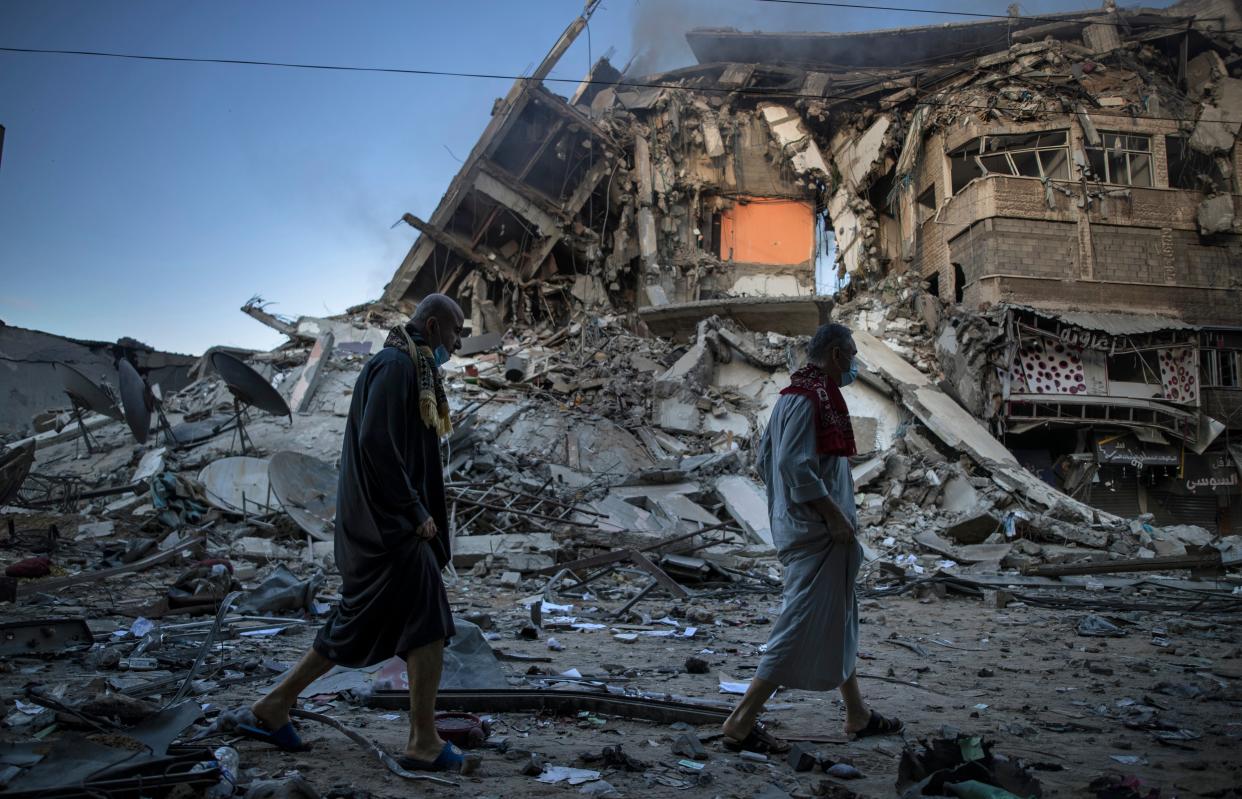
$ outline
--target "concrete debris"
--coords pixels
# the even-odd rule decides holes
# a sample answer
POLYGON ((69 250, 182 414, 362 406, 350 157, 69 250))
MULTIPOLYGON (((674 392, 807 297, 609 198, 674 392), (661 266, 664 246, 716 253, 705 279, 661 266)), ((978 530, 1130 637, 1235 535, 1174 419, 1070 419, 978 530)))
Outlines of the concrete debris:
MULTIPOLYGON (((1241 44, 1221 3, 1183 3, 1164 10, 1119 9, 872 32, 784 35, 708 29, 686 35, 699 64, 639 79, 601 59, 568 100, 541 83, 581 26, 571 26, 550 57, 497 102, 485 131, 430 217, 405 216, 415 239, 380 299, 331 317, 278 317, 256 296, 241 311, 288 339, 268 353, 214 347, 198 359, 159 353, 135 342, 76 342, 0 325, 0 395, 15 397, 0 416, 4 576, 0 598, 23 623, 85 617, 91 639, 0 665, 6 708, 0 783, 37 775, 30 758, 89 746, 60 727, 115 731, 100 714, 27 702, 32 683, 81 698, 102 692, 226 717, 220 696, 241 703, 285 670, 339 594, 334 545, 337 461, 358 373, 425 296, 439 290, 461 299, 470 337, 443 369, 454 429, 442 452, 453 559, 445 584, 460 624, 442 701, 470 704, 503 732, 488 743, 513 764, 471 775, 481 795, 525 795, 534 779, 612 788, 598 772, 558 765, 582 756, 584 735, 629 735, 676 757, 658 766, 615 753, 607 775, 620 792, 701 789, 724 779, 737 796, 782 792, 821 758, 807 741, 788 759, 736 759, 728 772, 688 719, 718 728, 726 713, 712 701, 722 674, 749 670, 779 609, 782 571, 753 457, 772 410, 819 324, 839 321, 854 330, 859 378, 844 388, 859 451, 850 461, 863 557, 859 590, 868 659, 860 676, 884 681, 921 733, 940 728, 945 707, 965 708, 992 732, 1033 739, 1074 768, 1038 765, 1050 793, 1081 790, 1081 769, 1105 767, 1083 741, 1138 750, 1152 741, 1195 750, 1197 791, 1220 796, 1241 782, 1227 734, 1195 737, 1190 725, 1228 732, 1237 628, 1213 622, 1239 606, 1242 382, 1235 171, 1242 118, 1241 44), (170 423, 143 443, 107 412, 79 417, 39 348, 83 371, 112 406, 119 357, 137 366, 170 423), (211 356, 222 351, 245 362, 296 414, 239 417, 211 356), (510 686, 549 713, 500 707, 510 686), (1222 700, 1155 708, 1149 693, 1222 700), (1002 693, 1017 679, 1032 696, 1020 709, 1002 693), (1066 641, 1092 657, 1049 658, 1066 641), (951 627, 936 615, 938 603, 957 603, 951 627), (599 701, 643 713, 596 713, 599 701)), ((819 762, 872 796, 891 793, 894 767, 910 795, 974 774, 1037 794, 1024 766, 993 754, 980 737, 947 730, 919 750, 849 749, 857 764, 819 762)), ((365 670, 333 670, 303 694, 310 713, 333 712, 398 741, 403 719, 359 703, 403 688, 404 664, 394 659, 365 670)), ((300 791, 287 764, 243 749, 246 779, 219 793, 300 791)), ((822 734, 823 706, 792 695, 790 733, 822 734)), ((367 764, 342 764, 341 781, 389 793, 367 764)), ((218 767, 204 748, 201 786, 220 788, 218 767)), ((825 779, 816 794, 854 795, 825 779)), ((324 794, 364 798, 361 787, 324 794)))

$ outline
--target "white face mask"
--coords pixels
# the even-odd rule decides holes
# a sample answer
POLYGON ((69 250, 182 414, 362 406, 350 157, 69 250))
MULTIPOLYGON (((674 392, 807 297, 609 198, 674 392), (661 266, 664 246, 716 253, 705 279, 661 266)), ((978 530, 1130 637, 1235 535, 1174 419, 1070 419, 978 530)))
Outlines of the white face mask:
POLYGON ((844 387, 855 381, 858 373, 858 369, 856 356, 850 358, 848 369, 841 373, 840 386, 844 387))

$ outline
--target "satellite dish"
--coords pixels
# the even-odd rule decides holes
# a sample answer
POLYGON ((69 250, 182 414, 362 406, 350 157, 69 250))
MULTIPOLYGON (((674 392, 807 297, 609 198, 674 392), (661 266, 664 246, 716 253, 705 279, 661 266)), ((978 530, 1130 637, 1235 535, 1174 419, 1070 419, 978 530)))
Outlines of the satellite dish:
POLYGON ((126 359, 122 358, 118 364, 118 376, 122 406, 126 421, 138 442, 145 443, 149 435, 150 429, 151 414, 155 406, 154 398, 144 379, 140 376, 134 366, 126 359))
POLYGON ((336 511, 338 480, 337 471, 329 464, 298 452, 282 451, 272 456, 268 468, 268 476, 273 494, 278 498, 286 513, 309 535, 320 541, 333 540, 336 511))
POLYGON ((34 461, 36 446, 34 441, 29 441, 23 445, 11 448, 0 455, 0 506, 8 504, 9 500, 17 496, 18 492, 29 473, 34 461))
POLYGON ((200 471, 198 478, 203 487, 208 502, 214 506, 229 513, 248 515, 265 515, 281 510, 281 504, 269 487, 269 459, 240 456, 224 458, 210 463, 200 471))
POLYGON ((246 452, 248 444, 252 444, 245 430, 242 414, 248 408, 252 406, 276 416, 287 416, 291 419, 291 412, 286 402, 264 377, 237 358, 222 351, 217 351, 211 355, 211 363, 226 384, 234 400, 234 420, 237 426, 243 454, 246 452))
POLYGON ((61 379, 63 389, 71 402, 75 418, 78 422, 82 438, 88 451, 93 454, 92 442, 82 418, 81 410, 90 410, 120 421, 124 418, 111 397, 93 381, 76 369, 63 362, 54 362, 53 366, 61 379))
POLYGON ((118 364, 118 372, 122 407, 124 411, 125 419, 138 442, 145 443, 150 433, 150 421, 152 410, 157 413, 159 426, 164 432, 168 443, 175 446, 178 442, 164 413, 162 402, 154 393, 130 361, 122 358, 118 364))

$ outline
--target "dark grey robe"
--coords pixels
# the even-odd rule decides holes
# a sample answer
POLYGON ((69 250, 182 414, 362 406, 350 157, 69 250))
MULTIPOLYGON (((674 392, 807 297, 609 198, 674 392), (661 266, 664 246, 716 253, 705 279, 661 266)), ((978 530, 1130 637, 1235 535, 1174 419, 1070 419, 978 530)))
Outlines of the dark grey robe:
POLYGON ((452 616, 440 571, 450 560, 449 531, 437 434, 420 420, 415 365, 406 353, 387 346, 366 364, 356 382, 343 441, 334 545, 336 563, 343 578, 342 598, 313 643, 316 651, 333 662, 350 667, 368 666, 454 635, 452 616), (414 532, 429 517, 434 519, 440 533, 428 542, 414 532))

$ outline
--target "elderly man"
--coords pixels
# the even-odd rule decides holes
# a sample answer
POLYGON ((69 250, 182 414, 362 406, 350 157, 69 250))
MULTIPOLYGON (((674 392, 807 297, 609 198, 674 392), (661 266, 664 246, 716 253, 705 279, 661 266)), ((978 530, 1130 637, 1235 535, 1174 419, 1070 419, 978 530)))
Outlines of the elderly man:
POLYGON ((455 632, 450 608, 440 572, 451 559, 439 440, 451 432, 449 409, 439 369, 459 347, 464 321, 462 309, 448 296, 432 294, 421 301, 410 321, 391 330, 383 349, 366 364, 356 382, 343 440, 335 535, 335 558, 342 577, 341 602, 325 622, 312 647, 274 689, 250 707, 258 724, 242 726, 241 732, 287 750, 305 749, 288 716, 300 693, 333 666, 366 667, 397 655, 406 661, 410 687, 410 732, 401 765, 408 770, 458 770, 463 753, 439 738, 434 722, 435 702, 441 674, 444 644, 455 632))
POLYGON ((857 378, 856 349, 850 329, 837 323, 820 326, 808 345, 808 364, 794 373, 773 410, 757 456, 757 467, 767 487, 770 522, 775 546, 784 569, 783 610, 770 635, 768 645, 747 692, 722 727, 727 748, 783 753, 790 745, 771 735, 756 718, 777 687, 822 691, 839 688, 846 704, 845 733, 858 737, 899 732, 901 721, 885 718, 863 703, 855 671, 859 618, 854 584, 861 562, 861 548, 857 541, 853 484, 848 457, 857 453, 848 410, 840 388, 857 378))

